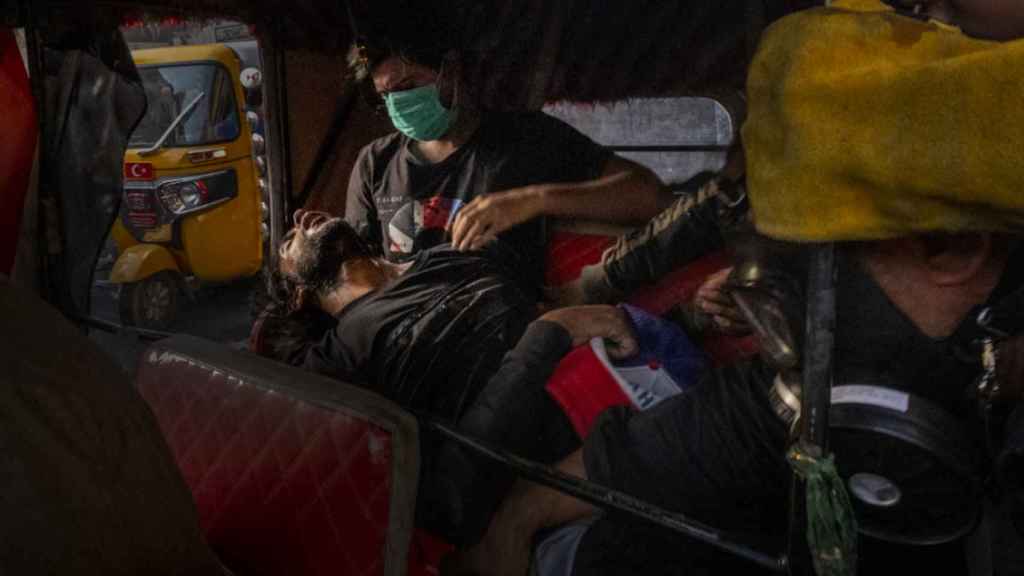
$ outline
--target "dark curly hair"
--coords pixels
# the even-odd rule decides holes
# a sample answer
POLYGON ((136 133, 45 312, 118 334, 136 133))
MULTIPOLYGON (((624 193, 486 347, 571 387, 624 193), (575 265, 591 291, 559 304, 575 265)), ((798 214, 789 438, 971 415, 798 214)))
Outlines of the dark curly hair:
POLYGON ((355 38, 348 57, 349 74, 365 88, 368 78, 375 67, 388 58, 395 57, 439 71, 445 58, 450 51, 459 49, 458 34, 451 22, 444 7, 435 2, 412 1, 408 2, 374 4, 355 14, 357 29, 355 38))
POLYGON ((294 304, 299 282, 280 271, 280 260, 274 254, 264 269, 262 286, 254 294, 251 311, 255 319, 249 342, 250 351, 292 365, 300 365, 309 348, 321 340, 328 331, 336 327, 338 320, 318 308, 312 307, 296 308, 294 304))

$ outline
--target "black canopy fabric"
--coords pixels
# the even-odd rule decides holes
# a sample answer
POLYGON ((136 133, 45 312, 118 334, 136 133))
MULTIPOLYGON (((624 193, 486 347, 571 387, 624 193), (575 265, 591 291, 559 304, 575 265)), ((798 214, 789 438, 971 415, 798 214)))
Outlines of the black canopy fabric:
POLYGON ((451 48, 461 53, 468 77, 486 107, 498 108, 536 108, 550 100, 598 102, 662 93, 684 86, 692 90, 741 89, 749 54, 764 24, 782 14, 786 8, 781 0, 754 1, 736 0, 724 2, 696 0, 674 2, 622 0, 595 2, 587 0, 535 0, 416 2, 356 2, 351 7, 357 33, 398 37, 399 41, 439 44, 442 49, 451 48))
POLYGON ((146 99, 131 56, 115 23, 89 33, 65 20, 53 20, 43 34, 43 87, 46 97, 42 105, 45 148, 41 156, 40 203, 47 229, 55 232, 47 237, 46 267, 48 271, 50 300, 59 303, 63 310, 81 316, 88 316, 94 264, 120 206, 123 156, 130 133, 145 110, 146 99), (61 227, 60 222, 75 224, 61 227))
POLYGON ((821 2, 813 0, 601 0, 337 0, 146 0, 132 3, 112 3, 108 9, 135 18, 149 14, 177 14, 192 18, 234 17, 255 24, 262 34, 273 33, 282 47, 344 53, 354 34, 384 34, 441 43, 462 53, 467 77, 477 86, 482 103, 493 108, 538 108, 544 101, 561 100, 601 102, 679 90, 680 86, 695 92, 742 87, 748 59, 763 26, 787 12, 821 2))

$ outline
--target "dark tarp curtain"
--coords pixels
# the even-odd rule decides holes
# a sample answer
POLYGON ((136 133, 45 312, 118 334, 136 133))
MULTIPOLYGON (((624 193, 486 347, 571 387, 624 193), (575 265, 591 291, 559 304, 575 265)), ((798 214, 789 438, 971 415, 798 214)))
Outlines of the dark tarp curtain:
POLYGON ((146 100, 137 71, 119 30, 112 26, 88 34, 78 28, 57 32, 51 29, 45 30, 43 53, 45 78, 44 135, 45 148, 41 160, 40 199, 43 213, 50 230, 60 230, 59 234, 49 234, 46 252, 50 299, 66 312, 81 316, 89 315, 94 265, 120 206, 122 190, 122 161, 129 135, 145 110, 146 100))
POLYGON ((549 101, 603 102, 682 91, 708 93, 742 89, 750 53, 763 26, 806 2, 790 0, 691 0, 687 1, 611 0, 596 2, 589 0, 445 0, 441 1, 401 0, 386 2, 352 0, 352 10, 358 34, 418 39, 461 52, 467 78, 485 107, 501 109, 537 108, 549 101))
POLYGON ((124 17, 172 13, 191 18, 233 17, 255 24, 261 33, 274 33, 281 47, 344 55, 354 33, 424 38, 462 53, 468 80, 477 87, 484 106, 503 109, 538 108, 545 101, 599 102, 680 91, 705 93, 742 88, 748 56, 764 26, 790 11, 821 3, 817 0, 344 0, 329 2, 314 0, 144 0, 124 9, 124 4, 114 4, 124 17))

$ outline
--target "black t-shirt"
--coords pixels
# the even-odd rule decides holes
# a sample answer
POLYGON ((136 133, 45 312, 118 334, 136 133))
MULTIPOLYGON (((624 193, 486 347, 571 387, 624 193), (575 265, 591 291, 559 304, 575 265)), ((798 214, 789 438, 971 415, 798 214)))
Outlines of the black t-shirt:
POLYGON ((303 367, 350 382, 363 384, 406 407, 451 420, 457 419, 498 367, 503 356, 517 341, 536 311, 535 302, 502 262, 499 247, 492 247, 486 252, 461 253, 445 245, 421 252, 406 272, 391 282, 349 304, 338 316, 338 326, 307 352, 303 367))
MULTIPOLYGON (((460 208, 478 196, 533 184, 590 180, 600 175, 610 153, 565 123, 541 112, 486 113, 471 139, 440 163, 432 164, 418 157, 410 148, 412 140, 399 132, 376 140, 362 150, 351 175, 347 196, 346 219, 372 245, 380 246, 386 258, 399 262, 420 251, 445 242, 445 229, 460 208)), ((543 220, 538 219, 501 234, 501 240, 514 250, 536 276, 530 279, 539 281, 545 241, 543 220)))

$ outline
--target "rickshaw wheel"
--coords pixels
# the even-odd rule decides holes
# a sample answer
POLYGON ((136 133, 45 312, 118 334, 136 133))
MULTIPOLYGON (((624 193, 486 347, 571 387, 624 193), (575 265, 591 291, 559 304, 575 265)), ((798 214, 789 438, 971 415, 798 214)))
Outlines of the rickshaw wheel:
POLYGON ((178 278, 172 271, 161 271, 138 282, 122 284, 119 306, 122 324, 148 329, 162 330, 168 328, 177 317, 178 298, 180 290, 178 278))

